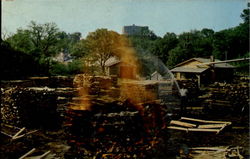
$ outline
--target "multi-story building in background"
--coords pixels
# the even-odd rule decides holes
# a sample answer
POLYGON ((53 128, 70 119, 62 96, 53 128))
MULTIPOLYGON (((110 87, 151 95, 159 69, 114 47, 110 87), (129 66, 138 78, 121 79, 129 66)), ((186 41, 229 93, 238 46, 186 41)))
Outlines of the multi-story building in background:
POLYGON ((137 26, 134 24, 129 26, 124 26, 122 32, 123 34, 128 35, 140 35, 145 31, 149 31, 149 30, 148 26, 137 26))

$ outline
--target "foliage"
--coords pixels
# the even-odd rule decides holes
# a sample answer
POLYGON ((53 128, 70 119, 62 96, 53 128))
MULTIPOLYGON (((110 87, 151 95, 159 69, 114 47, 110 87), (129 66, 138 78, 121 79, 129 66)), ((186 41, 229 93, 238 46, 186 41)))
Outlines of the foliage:
MULTIPOLYGON (((3 50, 0 56, 1 62, 1 69, 5 78, 22 78, 31 75, 63 75, 79 73, 87 70, 87 66, 91 65, 97 67, 101 68, 101 72, 104 73, 105 62, 113 55, 121 56, 121 47, 133 47, 136 51, 137 55, 141 62, 141 64, 144 68, 142 75, 148 75, 153 72, 154 64, 155 60, 150 61, 151 55, 158 57, 165 64, 169 67, 173 67, 177 64, 192 57, 208 57, 212 55, 221 60, 238 58, 243 57, 249 57, 249 9, 244 9, 241 15, 243 22, 235 27, 226 29, 216 32, 211 29, 205 28, 201 30, 194 30, 177 35, 174 33, 167 32, 163 37, 157 37, 153 31, 146 29, 142 30, 140 34, 126 37, 115 32, 105 29, 97 29, 96 31, 89 33, 85 39, 81 39, 81 33, 77 32, 73 33, 68 33, 59 30, 55 23, 51 23, 39 24, 32 21, 25 29, 19 28, 16 33, 10 36, 3 42, 1 42, 1 50, 3 50), (59 53, 64 53, 73 58, 73 62, 66 64, 68 65, 52 61, 52 58, 59 53), (128 38, 129 42, 125 39, 128 38)), ((234 63, 244 70, 248 70, 249 62, 234 63)), ((127 52, 123 50, 124 55, 127 52)))
MULTIPOLYGON (((118 55, 117 53, 118 53, 119 46, 121 46, 120 41, 121 43, 121 35, 113 31, 109 31, 106 29, 98 29, 94 32, 89 33, 87 37, 86 36, 85 46, 80 49, 86 50, 86 54, 88 55, 89 59, 89 60, 92 64, 97 63, 101 68, 103 75, 105 72, 105 63, 111 56, 118 55)), ((81 42, 84 43, 84 42, 85 41, 81 42)))
POLYGON ((67 64, 56 62, 53 63, 51 68, 50 70, 50 74, 53 75, 68 75, 66 76, 71 75, 78 74, 83 72, 83 66, 82 61, 78 60, 74 60, 74 61, 67 63, 67 64))
POLYGON ((36 63, 34 59, 31 55, 28 55, 20 51, 17 51, 10 47, 10 45, 6 42, 1 41, 1 54, 0 63, 1 75, 1 79, 22 79, 26 77, 37 73, 36 70, 38 69, 38 65, 36 63))

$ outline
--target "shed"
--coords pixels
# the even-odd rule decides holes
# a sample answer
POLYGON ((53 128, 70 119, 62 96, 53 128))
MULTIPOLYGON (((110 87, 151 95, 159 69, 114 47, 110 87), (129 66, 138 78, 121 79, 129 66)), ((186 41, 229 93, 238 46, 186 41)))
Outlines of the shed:
POLYGON ((155 72, 151 74, 151 80, 163 80, 163 76, 158 72, 156 70, 155 72))
POLYGON ((120 61, 117 57, 111 57, 111 58, 107 60, 105 64, 106 68, 106 71, 109 76, 114 75, 120 78, 135 79, 136 77, 136 66, 132 65, 132 64, 120 61))
POLYGON ((235 67, 227 63, 220 63, 209 65, 200 65, 205 63, 214 62, 219 62, 221 61, 217 59, 213 60, 213 58, 192 58, 176 65, 171 71, 174 75, 177 80, 197 79, 199 87, 201 83, 207 83, 217 81, 227 81, 232 79, 233 75, 233 70, 235 67))

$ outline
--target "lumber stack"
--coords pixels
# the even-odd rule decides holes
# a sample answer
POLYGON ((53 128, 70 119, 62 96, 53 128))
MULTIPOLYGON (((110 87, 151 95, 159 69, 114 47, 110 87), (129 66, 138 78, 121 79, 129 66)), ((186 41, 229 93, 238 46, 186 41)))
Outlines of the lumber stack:
POLYGON ((152 101, 157 99, 158 97, 158 84, 155 82, 142 82, 136 81, 130 80, 132 81, 123 81, 121 85, 121 97, 127 99, 131 100, 134 103, 144 103, 148 101, 152 101))
POLYGON ((239 113, 243 111, 248 111, 249 97, 249 84, 244 82, 240 82, 236 84, 230 83, 232 84, 226 83, 217 83, 210 85, 207 89, 207 94, 202 96, 203 100, 203 101, 202 105, 210 109, 221 109, 233 111, 235 113, 239 113))
POLYGON ((57 109, 55 89, 43 88, 39 88, 35 87, 25 88, 12 87, 10 88, 1 88, 1 110, 2 122, 17 126, 36 127, 41 127, 39 126, 48 127, 54 127, 57 123, 58 119, 58 115, 56 109, 57 109))
POLYGON ((170 126, 168 126, 168 129, 181 130, 181 131, 192 132, 213 132, 217 134, 221 132, 225 127, 231 125, 231 122, 221 121, 216 121, 204 120, 191 118, 185 117, 181 117, 181 119, 179 120, 171 120, 170 122, 170 126))

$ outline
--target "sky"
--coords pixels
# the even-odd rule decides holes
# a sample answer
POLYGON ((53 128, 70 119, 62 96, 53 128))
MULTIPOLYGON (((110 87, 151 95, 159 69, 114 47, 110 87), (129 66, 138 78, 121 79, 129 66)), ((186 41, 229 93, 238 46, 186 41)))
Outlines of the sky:
POLYGON ((236 26, 243 21, 240 17, 243 9, 247 8, 247 0, 2 0, 2 32, 7 34, 11 33, 15 33, 18 28, 26 28, 32 20, 40 24, 51 22, 55 22, 61 31, 64 31, 68 33, 81 32, 83 37, 99 28, 106 28, 122 34, 122 26, 129 25, 149 26, 149 29, 159 36, 163 36, 167 32, 173 32, 178 34, 192 30, 199 30, 205 28, 209 28, 218 31, 236 26))

